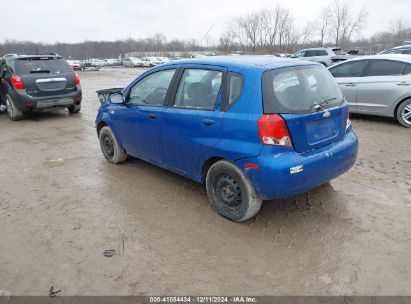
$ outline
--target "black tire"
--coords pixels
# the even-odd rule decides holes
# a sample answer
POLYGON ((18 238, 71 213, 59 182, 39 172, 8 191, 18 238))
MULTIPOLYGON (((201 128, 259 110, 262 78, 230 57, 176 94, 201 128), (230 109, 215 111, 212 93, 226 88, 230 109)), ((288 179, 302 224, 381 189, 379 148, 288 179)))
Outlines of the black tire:
POLYGON ((8 116, 11 120, 16 121, 23 119, 24 116, 22 111, 18 110, 18 109, 15 105, 14 101, 12 99, 8 94, 6 97, 5 103, 6 105, 6 111, 8 116))
POLYGON ((404 100, 400 105, 397 110, 396 117, 400 124, 407 128, 411 128, 411 99, 406 99, 408 100, 404 100))
POLYGON ((114 164, 117 164, 123 162, 127 159, 127 155, 124 149, 120 146, 115 137, 110 127, 106 126, 100 130, 99 137, 100 146, 103 154, 108 161, 114 164))
POLYGON ((75 114, 80 112, 81 108, 81 105, 72 105, 74 106, 69 106, 68 109, 71 114, 75 114))
POLYGON ((214 209, 223 216, 233 221, 238 222, 245 221, 255 216, 261 208, 262 201, 254 187, 242 171, 232 163, 225 160, 221 160, 212 165, 207 173, 206 180, 206 188, 209 199, 214 209))

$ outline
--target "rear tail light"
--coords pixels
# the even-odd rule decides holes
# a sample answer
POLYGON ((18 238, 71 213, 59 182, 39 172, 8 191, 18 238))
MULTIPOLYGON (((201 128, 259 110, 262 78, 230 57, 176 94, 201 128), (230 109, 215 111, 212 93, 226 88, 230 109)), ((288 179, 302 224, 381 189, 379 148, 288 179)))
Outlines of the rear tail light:
POLYGON ((21 77, 17 75, 13 75, 11 78, 11 82, 13 86, 16 90, 24 90, 25 88, 24 82, 23 81, 21 77))
POLYGON ((258 126, 259 134, 261 142, 265 145, 280 146, 291 147, 293 146, 290 134, 284 120, 280 115, 274 114, 263 115, 263 116, 259 118, 258 122, 258 126))
POLYGON ((75 85, 80 85, 80 78, 77 72, 75 72, 75 85))

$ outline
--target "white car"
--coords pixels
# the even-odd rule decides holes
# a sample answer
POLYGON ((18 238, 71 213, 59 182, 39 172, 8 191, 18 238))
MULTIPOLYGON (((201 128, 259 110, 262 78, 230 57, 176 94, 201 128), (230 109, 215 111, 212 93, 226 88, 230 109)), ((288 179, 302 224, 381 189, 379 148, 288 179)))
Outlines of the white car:
POLYGON ((158 60, 162 62, 160 63, 166 63, 170 61, 171 60, 167 57, 157 57, 158 60))
POLYGON ((134 67, 149 67, 150 65, 149 63, 138 58, 134 57, 128 57, 123 59, 123 66, 125 67, 129 67, 133 68, 134 67))
POLYGON ((141 60, 146 62, 150 67, 156 66, 162 64, 162 62, 156 57, 143 57, 141 60))

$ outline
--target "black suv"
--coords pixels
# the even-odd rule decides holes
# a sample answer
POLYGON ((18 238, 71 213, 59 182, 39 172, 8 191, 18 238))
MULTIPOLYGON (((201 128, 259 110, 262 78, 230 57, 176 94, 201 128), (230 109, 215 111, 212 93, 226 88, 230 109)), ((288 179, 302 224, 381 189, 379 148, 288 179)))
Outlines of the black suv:
POLYGON ((82 95, 79 76, 73 70, 65 60, 64 58, 58 55, 16 55, 1 57, 0 64, 0 92, 3 102, 7 109, 7 113, 10 119, 15 120, 23 119, 23 113, 29 111, 48 111, 66 108, 72 113, 78 113, 81 108, 82 95))

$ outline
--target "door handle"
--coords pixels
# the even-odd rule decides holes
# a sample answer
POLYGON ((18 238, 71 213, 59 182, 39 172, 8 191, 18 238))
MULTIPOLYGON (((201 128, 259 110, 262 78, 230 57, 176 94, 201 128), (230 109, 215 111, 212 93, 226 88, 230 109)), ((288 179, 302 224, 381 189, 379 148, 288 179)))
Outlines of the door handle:
POLYGON ((205 126, 212 126, 210 125, 214 124, 214 120, 208 119, 203 119, 202 122, 205 126))
POLYGON ((353 87, 357 86, 357 84, 355 83, 348 83, 344 85, 346 86, 353 87))
POLYGON ((148 118, 153 120, 157 118, 157 115, 155 114, 148 114, 148 118))
POLYGON ((406 82, 400 82, 402 83, 397 83, 398 86, 408 86, 411 84, 406 82))

